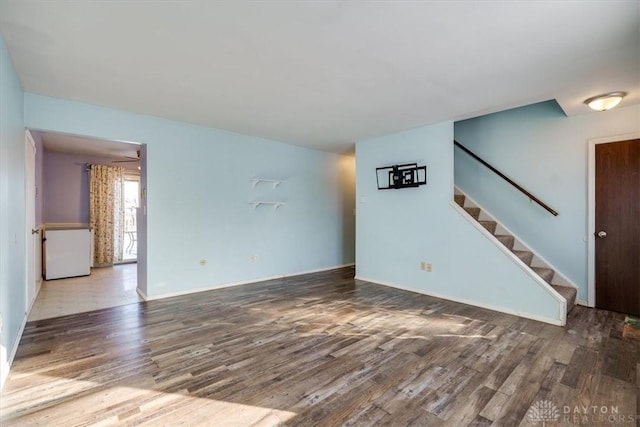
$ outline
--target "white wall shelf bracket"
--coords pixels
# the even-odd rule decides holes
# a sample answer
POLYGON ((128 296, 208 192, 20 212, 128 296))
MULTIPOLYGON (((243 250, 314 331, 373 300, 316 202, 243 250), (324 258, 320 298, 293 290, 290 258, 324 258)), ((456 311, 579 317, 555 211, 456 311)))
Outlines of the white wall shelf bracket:
POLYGON ((272 205, 274 210, 276 210, 281 206, 285 204, 284 202, 276 201, 256 201, 252 202, 248 202, 253 206, 254 211, 258 206, 263 205, 272 205))
POLYGON ((257 185, 262 182, 268 183, 272 183, 273 189, 275 189, 280 185, 282 181, 273 179, 272 179, 253 178, 251 180, 253 188, 256 188, 257 185))

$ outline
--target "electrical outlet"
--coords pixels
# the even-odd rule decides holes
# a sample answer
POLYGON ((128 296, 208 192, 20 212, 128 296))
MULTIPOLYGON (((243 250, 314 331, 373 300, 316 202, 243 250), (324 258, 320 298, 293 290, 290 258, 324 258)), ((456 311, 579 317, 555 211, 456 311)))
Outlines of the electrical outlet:
POLYGON ((206 264, 206 259, 202 259, 199 261, 199 265, 201 266, 205 266, 206 264))
POLYGON ((426 264, 423 260, 421 263, 420 261, 420 269, 422 270, 426 270, 426 264))
POLYGON ((424 269, 428 272, 431 272, 432 270, 432 264, 430 263, 426 263, 426 268, 424 269))

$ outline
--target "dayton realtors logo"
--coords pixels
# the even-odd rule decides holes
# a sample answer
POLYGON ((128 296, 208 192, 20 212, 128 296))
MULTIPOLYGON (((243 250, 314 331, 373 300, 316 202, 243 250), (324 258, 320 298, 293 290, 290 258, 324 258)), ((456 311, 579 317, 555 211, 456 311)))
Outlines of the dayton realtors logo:
POLYGON ((618 406, 596 406, 598 405, 585 406, 581 405, 571 406, 566 405, 560 408, 555 405, 554 402, 547 400, 536 401, 528 410, 527 415, 530 422, 535 423, 542 423, 543 427, 549 422, 557 422, 587 425, 593 423, 597 425, 610 424, 635 424, 640 418, 640 416, 620 414, 618 406))
POLYGON ((557 421, 560 417, 560 412, 553 402, 546 400, 542 400, 534 403, 530 408, 527 414, 529 421, 535 423, 542 422, 543 427, 546 425, 546 422, 550 422, 557 421))

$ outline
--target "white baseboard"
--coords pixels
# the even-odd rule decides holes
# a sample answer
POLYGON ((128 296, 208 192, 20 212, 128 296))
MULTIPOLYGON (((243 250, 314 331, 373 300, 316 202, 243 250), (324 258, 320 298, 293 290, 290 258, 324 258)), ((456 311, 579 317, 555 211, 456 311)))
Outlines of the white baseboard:
POLYGON ((29 315, 25 314, 23 321, 6 361, 2 359, 2 366, 0 370, 1 373, 0 378, 0 392, 3 388, 7 378, 18 348, 21 339, 27 322, 27 316, 29 315))
POLYGON ((510 309, 480 302, 470 300, 463 298, 456 297, 418 290, 387 282, 356 276, 355 279, 371 283, 394 288, 416 293, 430 296, 441 299, 452 301, 503 313, 551 324, 558 326, 565 326, 565 321, 562 319, 558 319, 541 316, 529 313, 525 313, 510 309))
POLYGON ((90 224, 86 223, 44 223, 43 226, 44 229, 56 229, 60 228, 64 229, 71 228, 90 228, 90 224))
POLYGON ((139 289, 137 289, 138 294, 146 301, 155 300, 179 296, 225 288, 244 285, 266 281, 285 278, 334 270, 342 268, 351 267, 355 265, 355 263, 349 263, 347 264, 298 272, 253 279, 245 281, 233 282, 182 291, 150 296, 147 295, 139 289))
POLYGON ((148 298, 145 292, 143 292, 140 288, 136 288, 136 291, 141 298, 146 301, 148 300, 148 298))
POLYGON ((39 293, 40 292, 43 280, 41 277, 40 279, 36 281, 36 287, 35 294, 32 300, 31 302, 30 300, 29 306, 27 312, 25 316, 25 319, 27 319, 38 297, 39 293))

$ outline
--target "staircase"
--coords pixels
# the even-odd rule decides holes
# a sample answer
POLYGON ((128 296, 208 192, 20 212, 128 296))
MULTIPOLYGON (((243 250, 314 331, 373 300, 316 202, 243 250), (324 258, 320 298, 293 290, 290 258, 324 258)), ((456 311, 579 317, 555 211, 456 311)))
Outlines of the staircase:
POLYGON ((507 232, 504 228, 478 207, 469 199, 463 194, 458 193, 454 195, 454 201, 468 213, 474 219, 494 236, 498 241, 512 252, 529 268, 546 282, 567 301, 567 313, 572 309, 576 301, 577 289, 564 281, 553 269, 548 267, 531 251, 527 248, 512 235, 507 232))

